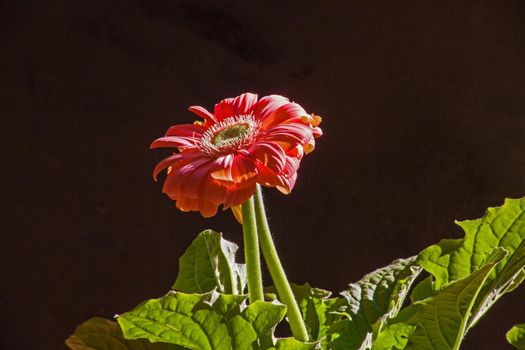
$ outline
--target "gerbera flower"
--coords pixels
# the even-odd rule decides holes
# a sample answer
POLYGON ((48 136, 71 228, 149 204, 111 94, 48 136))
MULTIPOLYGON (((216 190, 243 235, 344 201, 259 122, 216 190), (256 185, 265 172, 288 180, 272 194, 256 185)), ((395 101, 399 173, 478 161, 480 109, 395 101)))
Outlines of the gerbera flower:
POLYGON ((301 106, 279 95, 265 96, 259 100, 256 94, 246 93, 234 98, 227 98, 215 105, 213 114, 199 106, 193 106, 188 109, 203 119, 192 124, 175 125, 168 129, 165 136, 154 141, 150 148, 167 147, 177 148, 177 152, 159 162, 152 173, 155 179, 160 172, 167 168, 167 176, 164 183, 163 192, 176 202, 176 206, 183 211, 198 211, 205 217, 210 217, 216 214, 219 205, 223 205, 224 209, 241 205, 254 194, 256 183, 276 188, 287 195, 294 187, 300 162, 304 154, 313 151, 315 144, 314 139, 323 135, 319 125, 321 118, 307 113, 301 106))

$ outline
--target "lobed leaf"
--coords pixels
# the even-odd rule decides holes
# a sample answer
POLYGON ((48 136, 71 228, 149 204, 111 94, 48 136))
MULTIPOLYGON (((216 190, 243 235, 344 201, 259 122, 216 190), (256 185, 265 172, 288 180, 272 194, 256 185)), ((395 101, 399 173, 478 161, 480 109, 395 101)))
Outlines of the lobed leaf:
MULTIPOLYGON (((424 300, 416 302, 401 310, 398 316, 390 321, 390 326, 401 323, 400 329, 392 331, 390 327, 391 334, 384 334, 377 338, 407 338, 406 346, 399 349, 412 350, 457 350, 467 330, 469 318, 477 297, 492 271, 496 268, 497 264, 505 258, 507 254, 503 248, 498 248, 487 261, 485 265, 465 278, 457 280, 449 284, 435 295, 424 300), (404 325, 417 327, 408 333, 404 325)), ((390 349, 398 349, 397 347, 393 347, 390 349)), ((380 348, 385 350, 390 348, 380 348)))
POLYGON ((415 256, 407 259, 400 259, 363 277, 359 282, 351 284, 347 290, 341 293, 341 298, 333 305, 333 310, 345 316, 345 318, 333 324, 328 332, 335 339, 330 342, 330 349, 339 350, 367 349, 371 344, 374 333, 379 333, 385 325, 387 320, 397 315, 413 282, 422 270, 415 263, 415 256))
POLYGON ((215 292, 203 294, 189 294, 172 291, 163 297, 146 301, 131 311, 117 317, 126 339, 134 339, 145 338, 153 342, 161 342, 178 345, 195 350, 225 350, 238 349, 246 350, 263 348, 262 342, 267 335, 272 333, 277 323, 281 321, 285 314, 286 309, 284 305, 261 301, 245 306, 246 296, 220 294, 215 292))
POLYGON ((237 245, 222 238, 222 234, 209 230, 205 230, 199 234, 179 260, 179 274, 172 288, 181 292, 188 293, 206 293, 216 289, 219 293, 234 294, 242 294, 246 285, 246 272, 244 264, 239 264, 235 262, 235 255, 238 248, 237 245))
POLYGON ((137 340, 129 340, 125 339, 119 326, 116 322, 102 318, 94 317, 85 322, 76 328, 75 333, 66 339, 65 343, 71 350, 178 350, 182 348, 175 345, 158 343, 153 344, 147 340, 143 339, 137 340))
POLYGON ((481 267, 496 247, 503 247, 508 253, 507 257, 497 265, 492 273, 487 278, 472 309, 473 316, 470 320, 467 328, 472 327, 500 297, 516 288, 525 277, 525 198, 519 199, 507 199, 502 207, 494 208, 489 208, 485 216, 481 219, 458 222, 465 232, 465 239, 444 240, 422 251, 419 255, 417 261, 425 270, 434 276, 433 291, 437 292, 442 287, 453 281, 467 277, 481 267))

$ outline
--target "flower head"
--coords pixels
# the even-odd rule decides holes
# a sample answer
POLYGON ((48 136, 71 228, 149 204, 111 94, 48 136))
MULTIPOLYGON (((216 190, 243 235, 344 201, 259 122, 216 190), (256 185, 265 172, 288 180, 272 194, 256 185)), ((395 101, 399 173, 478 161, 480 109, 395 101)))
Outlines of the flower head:
POLYGON ((223 205, 224 209, 237 206, 243 203, 253 195, 257 183, 270 187, 275 187, 283 193, 289 193, 294 186, 300 162, 304 154, 313 151, 315 144, 315 139, 323 134, 318 126, 321 121, 320 117, 307 114, 301 106, 279 95, 265 96, 259 100, 256 94, 246 93, 234 98, 227 98, 215 105, 213 114, 199 106, 193 106, 188 109, 203 119, 192 124, 175 125, 168 129, 165 136, 154 141, 150 148, 171 147, 179 150, 157 164, 153 173, 155 180, 160 172, 167 168, 167 175, 162 191, 176 202, 176 206, 183 211, 199 211, 204 217, 210 217, 216 214, 219 205, 223 205))

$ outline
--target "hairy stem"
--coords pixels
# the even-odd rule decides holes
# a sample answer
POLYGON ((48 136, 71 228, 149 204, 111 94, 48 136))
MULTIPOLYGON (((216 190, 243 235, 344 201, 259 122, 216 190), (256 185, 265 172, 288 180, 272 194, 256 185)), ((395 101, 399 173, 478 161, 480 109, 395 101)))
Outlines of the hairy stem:
POLYGON ((258 184, 255 195, 255 208, 257 228, 259 233, 259 238, 261 249, 277 291, 280 301, 284 303, 287 307, 287 314, 292 332, 295 338, 301 341, 308 341, 308 334, 297 303, 277 253, 269 228, 264 206, 261 187, 258 184))
POLYGON ((258 237, 254 207, 254 201, 252 197, 242 205, 244 250, 247 273, 248 290, 250 304, 258 300, 263 300, 263 290, 259 248, 258 237))

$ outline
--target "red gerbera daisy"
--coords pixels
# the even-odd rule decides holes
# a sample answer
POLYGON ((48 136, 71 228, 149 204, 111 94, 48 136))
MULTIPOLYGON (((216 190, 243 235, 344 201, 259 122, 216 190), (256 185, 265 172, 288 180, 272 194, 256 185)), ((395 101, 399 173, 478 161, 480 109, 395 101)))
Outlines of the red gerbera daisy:
POLYGON ((158 163, 153 172, 154 179, 162 170, 167 169, 167 175, 162 191, 176 202, 176 206, 183 211, 199 211, 205 217, 210 217, 216 214, 219 205, 223 205, 224 209, 241 205, 254 194, 256 183, 270 187, 275 187, 283 193, 289 193, 294 186, 300 161, 304 154, 313 151, 315 144, 314 139, 322 135, 319 125, 321 117, 307 114, 301 106, 279 95, 264 96, 259 101, 256 94, 246 93, 234 98, 227 98, 216 104, 213 115, 201 106, 193 106, 188 109, 205 120, 191 124, 175 125, 168 129, 165 136, 154 141, 150 148, 167 147, 178 148, 177 152, 158 163))

